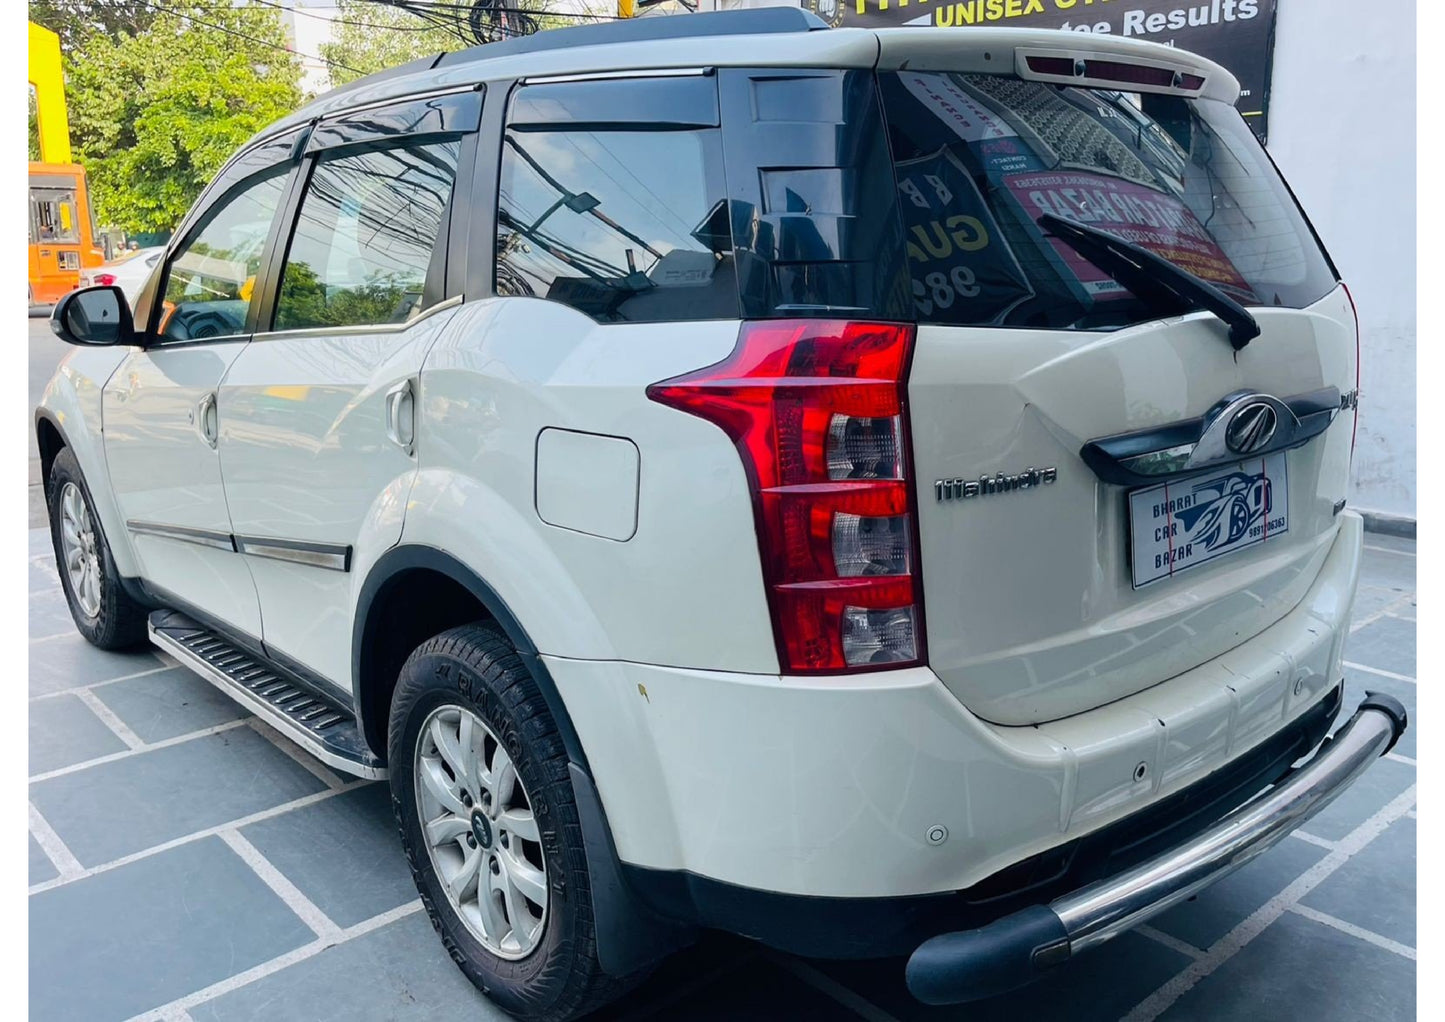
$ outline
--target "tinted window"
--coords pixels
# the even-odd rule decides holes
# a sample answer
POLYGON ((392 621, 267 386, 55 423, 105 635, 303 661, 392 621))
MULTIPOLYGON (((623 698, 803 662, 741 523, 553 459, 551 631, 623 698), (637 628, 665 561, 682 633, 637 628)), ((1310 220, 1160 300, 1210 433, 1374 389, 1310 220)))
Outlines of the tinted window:
POLYGON ((321 157, 314 169, 300 209, 285 262, 274 320, 275 330, 404 322, 423 310, 425 281, 444 225, 444 217, 453 186, 460 142, 450 141, 321 157))
POLYGON ((31 241, 52 242, 77 242, 79 237, 76 213, 76 199, 74 189, 31 187, 30 227, 31 241))
POLYGON ((281 167, 232 190, 209 209, 176 252, 167 268, 160 333, 167 339, 190 339, 243 334, 268 233, 282 196, 287 168, 281 167))
POLYGON ((1319 300, 1335 286, 1334 273, 1282 181, 1234 107, 1216 101, 1067 87, 996 75, 904 71, 880 76, 903 221, 916 317, 922 321, 962 325, 1003 325, 1102 329, 1158 317, 1160 311, 1036 225, 1046 212, 1104 229, 1207 279, 1245 304, 1302 307, 1319 300))
MULTIPOLYGON (((737 317, 737 289, 721 172, 720 143, 717 128, 673 129, 627 125, 625 130, 585 124, 536 128, 510 124, 502 144, 495 290, 502 295, 546 298, 566 304, 600 321, 654 321, 737 317)), ((513 111, 545 105, 544 85, 520 90, 513 111)), ((679 88, 697 90, 697 80, 687 80, 679 88)), ((661 79, 656 88, 671 87, 661 79)))

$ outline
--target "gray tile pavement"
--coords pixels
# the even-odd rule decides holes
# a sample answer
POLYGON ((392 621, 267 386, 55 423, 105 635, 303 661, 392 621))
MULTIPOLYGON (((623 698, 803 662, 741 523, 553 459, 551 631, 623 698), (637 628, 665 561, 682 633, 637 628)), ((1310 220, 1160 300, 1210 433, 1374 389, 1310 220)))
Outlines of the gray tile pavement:
MULTIPOLYGON (((32 1019, 224 1022, 295 1019, 351 1022, 504 1018, 456 970, 421 912, 397 842, 385 785, 338 780, 195 676, 156 652, 118 655, 94 651, 75 634, 54 573, 47 534, 30 531, 30 986, 32 1019)), ((661 965, 652 979, 598 1019, 775 1020, 1101 1020, 1395 1020, 1415 1017, 1415 821, 1404 814, 1414 804, 1414 734, 1301 833, 1197 897, 1014 995, 962 1008, 928 1008, 906 995, 902 961, 807 962, 715 933, 661 965)), ((1414 543, 1370 536, 1347 656, 1347 708, 1368 690, 1388 691, 1415 708, 1414 543)))
POLYGON ((1189 1022, 1224 1019, 1279 1020, 1370 1020, 1374 1022, 1412 1022, 1415 1018, 1415 961, 1289 911, 1272 923, 1244 949, 1188 990, 1160 1017, 1163 1022, 1189 1022))

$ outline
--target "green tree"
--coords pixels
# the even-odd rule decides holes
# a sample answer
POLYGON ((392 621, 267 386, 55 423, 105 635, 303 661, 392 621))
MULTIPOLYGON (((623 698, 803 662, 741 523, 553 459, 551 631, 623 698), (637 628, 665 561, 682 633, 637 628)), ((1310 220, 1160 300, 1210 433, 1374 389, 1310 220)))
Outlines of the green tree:
MULTIPOLYGON (((330 78, 334 88, 366 75, 435 54, 463 49, 476 44, 473 13, 466 0, 438 3, 433 0, 337 0, 331 42, 321 45, 320 56, 331 63, 330 78)), ((581 15, 550 13, 545 9, 549 0, 496 0, 496 5, 512 15, 525 10, 539 30, 596 22, 598 14, 609 16, 615 12, 615 0, 573 0, 581 15)), ((485 31, 494 27, 494 20, 485 9, 476 13, 475 24, 485 31)))
POLYGON ((406 10, 370 0, 336 0, 337 6, 333 20, 332 40, 320 46, 320 56, 330 63, 330 76, 333 87, 339 87, 368 74, 400 65, 419 58, 464 48, 467 44, 457 30, 438 23, 449 20, 439 14, 435 20, 424 19, 406 10))
POLYGON ((35 87, 31 85, 28 90, 28 161, 39 161, 41 157, 39 133, 37 94, 35 87))
POLYGON ((230 7, 212 2, 166 8, 137 34, 92 32, 80 47, 66 54, 67 95, 73 145, 86 168, 100 221, 136 232, 171 231, 205 185, 237 148, 257 131, 300 105, 299 65, 288 44, 277 9, 257 6, 230 7))
POLYGON ((155 8, 138 0, 29 0, 29 20, 53 31, 60 37, 62 49, 66 51, 80 47, 91 34, 96 33, 114 37, 122 33, 134 35, 145 31, 157 15, 155 8))

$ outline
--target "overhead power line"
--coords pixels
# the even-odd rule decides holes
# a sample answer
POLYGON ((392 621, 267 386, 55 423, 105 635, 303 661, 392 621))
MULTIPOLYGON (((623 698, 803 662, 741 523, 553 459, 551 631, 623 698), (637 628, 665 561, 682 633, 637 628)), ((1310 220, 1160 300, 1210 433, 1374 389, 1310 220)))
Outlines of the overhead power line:
POLYGON ((355 68, 340 62, 302 52, 287 46, 198 18, 191 11, 169 7, 147 0, 146 5, 159 12, 186 19, 196 24, 279 51, 359 74, 366 74, 361 69, 355 68))

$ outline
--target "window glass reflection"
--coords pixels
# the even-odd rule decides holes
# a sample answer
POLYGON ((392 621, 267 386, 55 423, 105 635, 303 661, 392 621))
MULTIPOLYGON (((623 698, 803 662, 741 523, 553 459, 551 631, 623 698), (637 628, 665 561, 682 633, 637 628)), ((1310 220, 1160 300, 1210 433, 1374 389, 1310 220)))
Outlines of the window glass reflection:
POLYGON ((1109 330, 1159 316, 1159 302, 1138 294, 1037 225, 1045 213, 1105 230, 1203 278, 1245 304, 1305 307, 1335 287, 1334 275, 1294 201, 1238 112, 1219 101, 1054 85, 1003 75, 908 70, 879 76, 906 239, 915 310, 921 322, 1109 330))
POLYGON ((242 334, 254 293, 269 230, 282 197, 287 168, 279 168, 224 197, 206 216, 201 225, 178 249, 169 266, 164 293, 161 333, 164 338, 181 340, 242 334))
POLYGON ((509 131, 504 138, 499 200, 496 284, 498 294, 545 298, 562 302, 600 321, 657 321, 736 317, 738 305, 726 205, 716 171, 721 165, 717 130, 632 131, 592 131, 579 128, 567 131, 509 131))
POLYGON ((284 268, 274 323, 275 330, 403 323, 422 311, 424 286, 455 179, 459 141, 383 149, 323 158, 314 170, 299 213, 284 268))

